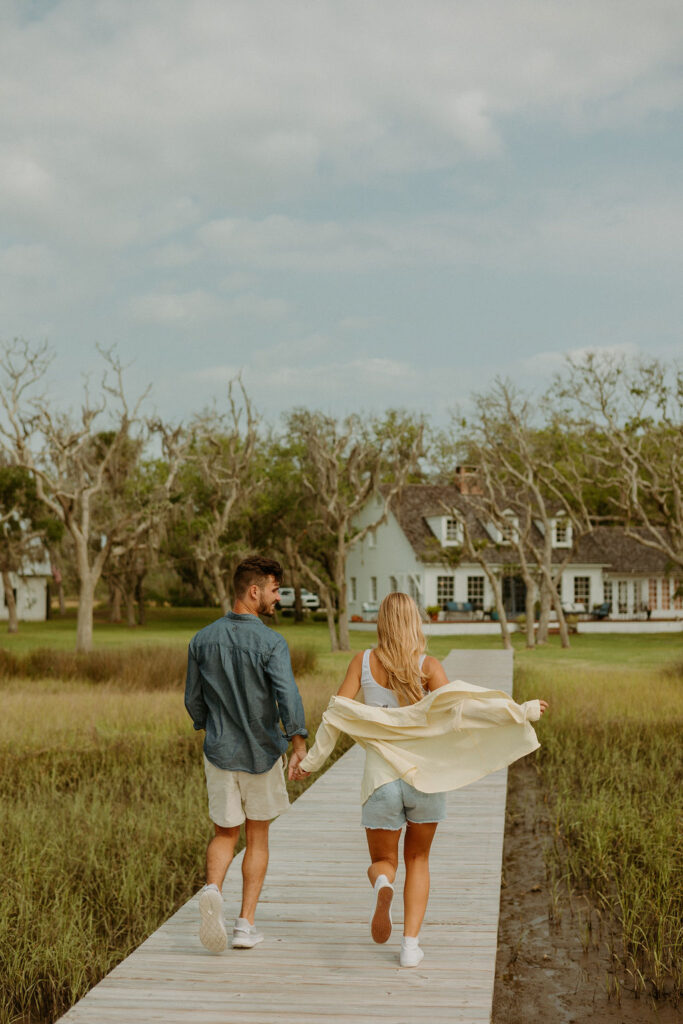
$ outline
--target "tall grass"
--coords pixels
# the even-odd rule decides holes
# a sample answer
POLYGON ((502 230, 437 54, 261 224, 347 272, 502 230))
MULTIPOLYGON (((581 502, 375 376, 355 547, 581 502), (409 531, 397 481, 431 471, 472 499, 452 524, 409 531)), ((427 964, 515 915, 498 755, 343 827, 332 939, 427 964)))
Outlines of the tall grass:
MULTIPOLYGON (((23 679, 53 679, 61 681, 82 680, 98 683, 115 681, 119 688, 153 691, 178 687, 184 684, 187 661, 187 654, 184 648, 160 644, 153 646, 138 646, 133 648, 101 649, 80 653, 50 648, 35 648, 23 654, 0 648, 0 680, 23 679)), ((293 670, 296 675, 315 672, 318 654, 311 647, 299 648, 290 649, 293 670)))
POLYGON ((551 701, 551 711, 543 722, 539 763, 554 818, 554 841, 548 853, 551 878, 564 878, 572 890, 587 893, 605 920, 615 977, 620 986, 656 997, 667 995, 677 1004, 683 987, 683 674, 681 664, 656 670, 591 668, 556 668, 552 675, 528 665, 516 671, 516 696, 519 701, 540 694, 551 701), (611 922, 617 922, 617 934, 611 933, 611 922))
MULTIPOLYGON (((143 683, 139 650, 133 659, 123 658, 124 679, 104 681, 5 679, 0 688, 4 711, 0 721, 0 982, 0 1022, 54 1020, 185 902, 203 883, 205 846, 212 830, 208 819, 201 753, 202 736, 193 732, 184 708, 179 678, 173 680, 174 689, 148 689, 143 683)), ((314 729, 338 681, 334 675, 308 676, 299 679, 310 729, 314 729)), ((228 877, 225 896, 237 900, 239 884, 228 877)), ((296 796, 307 784, 295 783, 291 795, 296 796)))

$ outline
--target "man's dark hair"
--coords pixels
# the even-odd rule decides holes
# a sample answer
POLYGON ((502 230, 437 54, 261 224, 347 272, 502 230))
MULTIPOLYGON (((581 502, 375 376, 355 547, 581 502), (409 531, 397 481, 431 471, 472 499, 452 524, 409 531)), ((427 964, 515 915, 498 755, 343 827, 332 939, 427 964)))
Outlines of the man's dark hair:
POLYGON ((283 569, 279 561, 260 556, 252 556, 242 561, 237 567, 233 577, 233 588, 235 597, 241 598, 254 583, 261 588, 265 586, 269 576, 273 576, 279 585, 283 577, 283 569))

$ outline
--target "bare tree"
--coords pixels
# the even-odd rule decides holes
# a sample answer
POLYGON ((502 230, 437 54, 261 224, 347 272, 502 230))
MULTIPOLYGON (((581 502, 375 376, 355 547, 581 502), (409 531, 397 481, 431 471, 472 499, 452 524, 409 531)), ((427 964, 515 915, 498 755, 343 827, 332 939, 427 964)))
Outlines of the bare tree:
POLYGON ((564 403, 567 421, 581 436, 584 449, 582 457, 576 464, 577 489, 593 486, 598 478, 610 507, 611 517, 622 525, 626 534, 645 547, 664 553, 672 566, 683 567, 683 370, 652 360, 634 363, 617 356, 589 353, 581 359, 568 361, 568 370, 556 378, 554 389, 555 400, 564 403))
POLYGON ((231 608, 230 587, 234 568, 244 553, 244 541, 233 532, 235 524, 245 509, 248 499, 260 482, 252 471, 258 442, 258 420, 241 381, 238 377, 228 385, 228 413, 211 410, 195 418, 188 430, 193 440, 187 452, 184 476, 185 500, 182 512, 186 519, 187 536, 200 583, 215 594, 224 613, 231 608))
POLYGON ((310 519, 305 535, 306 543, 298 548, 297 558, 301 571, 318 590, 326 610, 332 650, 350 650, 349 639, 346 576, 346 562, 349 551, 387 519, 390 504, 423 454, 423 422, 392 412, 365 427, 358 416, 349 416, 342 422, 318 412, 298 410, 289 415, 287 421, 288 435, 298 447, 303 495, 310 510, 310 519), (377 512, 362 528, 354 524, 354 519, 374 495, 380 500, 377 512))
POLYGON ((30 471, 35 481, 37 496, 68 531, 74 546, 79 586, 76 650, 91 650, 95 589, 118 533, 128 521, 128 514, 108 485, 108 470, 123 451, 144 429, 139 414, 146 392, 130 408, 124 392, 122 364, 112 352, 101 351, 107 365, 98 402, 92 402, 87 384, 79 418, 52 408, 41 387, 51 359, 46 345, 35 347, 24 341, 16 341, 0 350, 0 366, 4 379, 0 400, 4 416, 0 423, 0 442, 10 460, 30 471), (95 431, 96 421, 107 413, 107 431, 95 431))
POLYGON ((161 445, 161 458, 143 458, 143 449, 138 444, 129 446, 111 465, 109 471, 109 487, 117 496, 121 514, 115 540, 103 573, 116 608, 123 600, 128 626, 144 625, 145 611, 143 588, 145 576, 159 560, 159 555, 180 489, 179 476, 190 442, 187 432, 180 426, 173 427, 158 419, 147 422, 148 431, 161 445))
MULTIPOLYGON (((474 396, 475 412, 471 426, 464 425, 461 440, 470 460, 481 465, 482 495, 484 510, 501 534, 506 531, 505 542, 516 549, 521 572, 527 585, 527 597, 534 576, 538 578, 541 601, 541 613, 536 640, 543 643, 546 634, 549 605, 555 609, 563 647, 569 647, 569 632, 560 595, 561 576, 572 554, 572 545, 560 553, 553 543, 554 524, 558 516, 567 517, 573 528, 573 544, 592 527, 588 507, 574 492, 574 466, 567 454, 560 421, 536 422, 537 411, 528 398, 508 382, 497 380, 488 392, 474 396), (535 564, 536 572, 532 573, 530 562, 535 564)), ((526 607, 527 627, 527 643, 531 638, 529 619, 534 611, 529 600, 526 607)), ((542 403, 541 411, 548 415, 550 408, 542 403)))

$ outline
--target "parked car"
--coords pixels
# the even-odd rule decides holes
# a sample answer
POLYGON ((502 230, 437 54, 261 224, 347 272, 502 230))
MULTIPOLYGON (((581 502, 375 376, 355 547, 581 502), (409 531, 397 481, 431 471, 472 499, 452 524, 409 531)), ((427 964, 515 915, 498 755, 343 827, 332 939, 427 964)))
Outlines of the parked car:
MULTIPOLYGON (((318 595, 302 587, 301 590, 301 600, 303 609, 317 610, 320 606, 320 600, 318 595)), ((280 587, 280 599, 277 608, 293 608, 295 603, 295 589, 292 587, 280 587)))

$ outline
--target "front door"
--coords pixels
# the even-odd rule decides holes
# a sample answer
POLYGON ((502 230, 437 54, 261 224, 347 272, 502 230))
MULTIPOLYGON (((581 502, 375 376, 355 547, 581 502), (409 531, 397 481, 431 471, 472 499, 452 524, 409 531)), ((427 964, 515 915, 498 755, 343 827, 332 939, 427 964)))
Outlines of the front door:
POLYGON ((513 617, 525 613, 526 584, 521 576, 504 576, 502 582, 502 593, 505 610, 508 617, 513 617))

